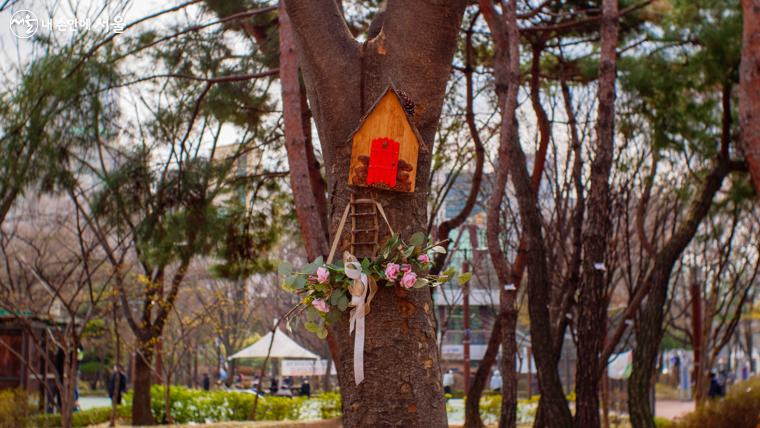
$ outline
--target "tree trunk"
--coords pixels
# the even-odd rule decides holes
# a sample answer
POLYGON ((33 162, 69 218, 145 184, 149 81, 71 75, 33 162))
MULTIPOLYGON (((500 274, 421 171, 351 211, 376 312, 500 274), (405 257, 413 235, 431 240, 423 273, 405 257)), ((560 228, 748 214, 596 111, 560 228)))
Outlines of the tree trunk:
POLYGON ((151 411, 151 398, 150 394, 152 371, 151 364, 153 349, 141 343, 140 348, 135 358, 134 377, 133 386, 134 390, 132 408, 132 425, 152 425, 155 423, 151 411))
POLYGON ((760 0, 742 0, 743 14, 743 31, 740 73, 739 108, 740 113, 741 131, 743 147, 756 192, 760 195, 760 0))
POLYGON ((659 281, 648 297, 641 314, 639 328, 636 335, 636 345, 633 352, 633 368, 628 383, 628 402, 631 425, 636 428, 654 428, 653 410, 650 401, 650 396, 652 385, 652 375, 655 371, 656 361, 660 343, 662 338, 664 313, 663 307, 666 302, 670 269, 665 273, 657 274, 659 281), (660 283, 665 280, 665 284, 660 283))
POLYGON ((500 302, 501 310, 504 315, 501 319, 502 327, 502 359, 501 363, 502 383, 502 392, 501 415, 499 423, 499 428, 508 428, 515 427, 517 423, 517 402, 518 398, 517 393, 518 377, 516 360, 517 350, 516 330, 518 317, 517 294, 515 291, 504 291, 500 302))
POLYGON ((279 32, 280 52, 279 59, 280 69, 279 73, 282 93, 285 144, 290 172, 290 181, 296 214, 301 231, 301 235, 308 258, 312 260, 321 255, 326 255, 328 251, 324 213, 324 187, 314 187, 318 178, 314 176, 310 163, 316 162, 310 141, 307 137, 308 122, 299 79, 295 40, 291 22, 285 10, 284 3, 280 1, 279 12, 279 32), (321 196, 317 190, 322 190, 321 196))
MULTIPOLYGON (((328 181, 328 212, 331 236, 336 232, 341 213, 353 194, 360 198, 373 197, 383 205, 393 228, 406 237, 417 231, 425 230, 428 185, 433 139, 440 115, 445 87, 450 71, 460 23, 467 1, 461 0, 440 3, 388 1, 380 34, 361 45, 353 39, 335 2, 299 2, 290 0, 284 3, 294 26, 301 67, 310 104, 320 137, 328 181), (408 94, 416 106, 412 120, 422 137, 417 168, 417 187, 413 193, 398 193, 347 187, 351 149, 348 139, 363 115, 390 82, 408 94)), ((333 329, 340 353, 337 365, 343 408, 343 425, 347 427, 366 426, 447 427, 430 292, 382 287, 376 295, 367 318, 364 358, 365 380, 359 385, 354 385, 353 366, 353 338, 349 333, 347 311, 333 329)), ((338 239, 342 250, 348 247, 348 233, 338 239)))
MULTIPOLYGON (((495 361, 498 354, 499 346, 502 342, 502 327, 501 316, 497 314, 486 351, 483 358, 480 362, 473 381, 468 392, 465 402, 465 428, 482 428, 484 425, 479 412, 479 402, 489 377, 491 369, 495 361)), ((507 373, 502 371, 502 388, 504 389, 507 384, 507 373)))
POLYGON ((171 413, 171 380, 169 375, 166 378, 164 389, 165 418, 162 422, 168 424, 173 424, 174 422, 173 417, 171 413))
MULTIPOLYGON (((64 357, 63 370, 61 374, 61 382, 63 389, 61 392, 61 424, 63 428, 70 428, 72 425, 72 417, 74 405, 74 392, 76 385, 76 351, 72 351, 64 346, 65 352, 64 357)), ((75 341, 73 349, 77 350, 75 341)))
MULTIPOLYGON (((572 416, 567 405, 557 367, 552 337, 552 329, 548 305, 550 294, 550 286, 546 256, 546 250, 542 235, 542 221, 536 193, 532 191, 531 179, 527 171, 525 155, 519 142, 515 114, 517 103, 517 90, 520 82, 519 61, 519 34, 515 2, 509 2, 502 17, 488 0, 480 0, 481 10, 489 26, 496 45, 494 63, 497 93, 502 111, 502 119, 499 151, 500 165, 507 165, 516 194, 525 242, 524 252, 528 274, 528 306, 531 325, 531 339, 538 371, 538 378, 542 393, 539 406, 547 424, 553 427, 572 427, 572 416)), ((495 238, 491 236, 489 240, 489 251, 496 266, 504 263, 503 256, 498 256, 501 251, 495 238)), ((503 193, 506 175, 503 171, 497 177, 495 193, 503 193)), ((492 220, 498 214, 495 194, 489 202, 489 216, 492 220)), ((506 424, 509 414, 503 414, 501 424, 506 424)), ((503 342, 503 359, 509 345, 503 342)), ((509 336, 503 331, 504 340, 509 336)), ((504 391, 508 390, 505 382, 504 391)))
MULTIPOLYGON (((702 183, 694 198, 690 203, 683 220, 678 226, 670 239, 655 256, 655 265, 639 287, 645 287, 650 290, 646 302, 640 311, 640 322, 636 335, 636 344, 633 354, 633 368, 628 385, 628 403, 632 426, 638 428, 654 428, 653 414, 650 403, 650 394, 651 384, 656 368, 656 361, 663 332, 663 322, 670 278, 674 265, 697 231, 700 224, 707 214, 712 203, 713 198, 721 187, 724 179, 732 169, 732 161, 720 154, 713 167, 702 183)), ((604 355, 608 355, 609 350, 605 349, 604 355)), ((624 315, 623 323, 628 315, 624 315)), ((728 142, 724 140, 726 147, 728 142)))
POLYGON ((598 116, 595 151, 591 169, 591 187, 588 200, 588 216, 583 235, 583 272, 580 287, 577 324, 578 340, 576 379, 576 409, 575 422, 578 427, 596 428, 600 426, 599 395, 600 376, 607 361, 601 361, 600 357, 607 331, 607 281, 606 270, 608 246, 612 227, 610 216, 611 205, 609 180, 614 152, 614 129, 616 64, 618 0, 604 0, 601 24, 601 56, 599 66, 598 116))

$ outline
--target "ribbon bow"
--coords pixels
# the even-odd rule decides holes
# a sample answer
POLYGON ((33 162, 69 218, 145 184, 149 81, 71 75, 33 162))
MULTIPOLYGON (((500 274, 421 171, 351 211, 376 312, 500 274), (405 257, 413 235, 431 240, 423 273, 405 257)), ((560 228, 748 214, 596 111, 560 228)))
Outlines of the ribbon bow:
POLYGON ((355 383, 357 385, 361 383, 364 379, 364 357, 365 321, 366 316, 370 311, 370 303, 377 291, 377 286, 374 280, 362 272, 361 264, 357 261, 356 257, 345 251, 343 259, 344 261, 344 269, 347 277, 353 280, 352 284, 348 289, 351 295, 349 306, 353 308, 350 312, 349 332, 354 334, 354 360, 353 358, 355 383))

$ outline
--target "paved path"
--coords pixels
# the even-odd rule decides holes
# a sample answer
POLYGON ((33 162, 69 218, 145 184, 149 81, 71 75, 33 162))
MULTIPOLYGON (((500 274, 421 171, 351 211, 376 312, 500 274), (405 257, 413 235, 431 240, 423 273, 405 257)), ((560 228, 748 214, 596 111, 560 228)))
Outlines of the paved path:
POLYGON ((656 416, 668 419, 673 419, 691 412, 694 410, 694 401, 663 400, 657 400, 655 411, 656 416))
POLYGON ((79 400, 80 408, 83 410, 87 410, 92 408, 101 407, 107 407, 111 406, 111 402, 108 397, 88 396, 81 396, 79 400))

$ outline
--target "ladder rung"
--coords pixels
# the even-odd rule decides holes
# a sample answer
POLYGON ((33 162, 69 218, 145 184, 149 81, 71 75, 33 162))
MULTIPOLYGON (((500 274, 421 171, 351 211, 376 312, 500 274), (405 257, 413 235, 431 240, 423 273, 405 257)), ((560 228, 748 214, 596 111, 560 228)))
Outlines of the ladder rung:
POLYGON ((355 216, 366 216, 375 215, 375 213, 373 212, 369 212, 365 213, 353 213, 350 215, 355 216))
POLYGON ((372 204, 370 205, 375 205, 376 202, 374 200, 370 199, 354 199, 356 200, 352 200, 350 203, 354 205, 358 205, 362 204, 367 205, 372 204))
POLYGON ((366 233, 375 231, 379 230, 376 228, 371 228, 367 229, 357 229, 353 232, 356 233, 366 233))

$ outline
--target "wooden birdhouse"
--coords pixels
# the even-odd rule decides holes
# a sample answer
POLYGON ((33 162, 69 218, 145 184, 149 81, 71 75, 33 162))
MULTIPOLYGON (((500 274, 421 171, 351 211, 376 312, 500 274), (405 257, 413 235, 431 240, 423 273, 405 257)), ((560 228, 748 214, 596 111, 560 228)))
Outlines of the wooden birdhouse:
POLYGON ((390 85, 361 120, 359 128, 350 135, 352 150, 348 184, 352 185, 404 192, 413 192, 415 188, 419 147, 422 140, 404 107, 409 102, 401 98, 398 91, 390 85))

